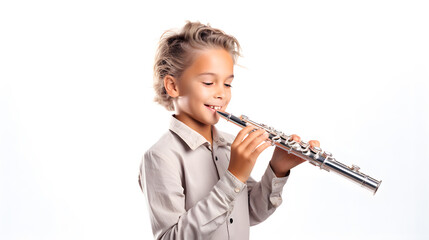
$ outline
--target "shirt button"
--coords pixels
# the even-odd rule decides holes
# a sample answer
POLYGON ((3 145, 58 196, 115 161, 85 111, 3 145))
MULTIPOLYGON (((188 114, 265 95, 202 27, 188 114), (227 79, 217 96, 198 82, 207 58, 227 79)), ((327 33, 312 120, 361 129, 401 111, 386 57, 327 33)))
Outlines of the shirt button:
POLYGON ((230 222, 232 225, 233 221, 233 218, 230 218, 230 222))
POLYGON ((215 160, 218 161, 218 157, 216 156, 215 155, 215 160))
POLYGON ((237 187, 233 190, 237 193, 241 192, 240 191, 240 188, 237 187))

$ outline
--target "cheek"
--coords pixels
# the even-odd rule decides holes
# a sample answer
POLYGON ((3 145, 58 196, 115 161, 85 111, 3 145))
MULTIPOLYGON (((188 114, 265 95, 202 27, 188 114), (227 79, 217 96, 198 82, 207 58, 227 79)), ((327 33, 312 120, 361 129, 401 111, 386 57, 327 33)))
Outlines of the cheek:
POLYGON ((208 102, 208 99, 210 95, 208 90, 204 88, 195 88, 197 89, 193 89, 193 91, 187 95, 186 99, 188 107, 189 106, 195 109, 202 107, 204 107, 204 104, 208 102))
POLYGON ((229 103, 232 97, 231 90, 229 89, 230 90, 226 92, 225 96, 225 100, 227 104, 229 103))
POLYGON ((191 102, 197 100, 201 99, 204 94, 205 89, 200 86, 197 84, 188 84, 188 85, 184 87, 182 93, 183 93, 183 97, 185 97, 191 101, 191 102))
POLYGON ((211 92, 209 88, 204 87, 200 87, 196 89, 195 90, 193 95, 195 99, 202 101, 206 101, 211 96, 211 92))

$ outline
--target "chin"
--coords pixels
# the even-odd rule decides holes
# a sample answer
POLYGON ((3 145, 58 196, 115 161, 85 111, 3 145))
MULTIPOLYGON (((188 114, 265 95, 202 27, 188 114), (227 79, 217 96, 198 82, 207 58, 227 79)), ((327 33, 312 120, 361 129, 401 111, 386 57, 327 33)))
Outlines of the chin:
POLYGON ((210 125, 214 125, 218 123, 219 122, 219 118, 218 118, 210 125))
POLYGON ((219 117, 215 117, 217 118, 207 119, 208 120, 204 122, 208 125, 214 125, 218 123, 219 121, 219 117))
POLYGON ((215 115, 211 115, 206 117, 205 120, 206 120, 205 123, 209 125, 214 125, 218 123, 219 121, 220 117, 216 112, 215 115))

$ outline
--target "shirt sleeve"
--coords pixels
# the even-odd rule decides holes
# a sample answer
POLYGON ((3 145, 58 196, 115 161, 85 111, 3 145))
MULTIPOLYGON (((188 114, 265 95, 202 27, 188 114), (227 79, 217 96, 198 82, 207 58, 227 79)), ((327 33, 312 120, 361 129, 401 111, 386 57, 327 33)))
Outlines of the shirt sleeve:
POLYGON ((146 196, 152 225, 152 230, 156 239, 210 239, 211 235, 224 223, 234 207, 234 201, 240 193, 246 189, 246 185, 236 178, 228 171, 220 179, 207 196, 198 202, 191 209, 185 210, 185 195, 186 189, 183 188, 183 180, 180 169, 180 163, 174 159, 169 159, 159 153, 147 152, 145 155, 141 166, 140 175, 142 189, 146 196))
POLYGON ((249 209, 250 225, 252 226, 257 224, 263 221, 269 217, 282 202, 282 196, 281 196, 283 188, 287 181, 290 171, 286 177, 278 178, 275 175, 269 163, 268 166, 260 182, 256 182, 254 179, 250 178, 247 181, 247 185, 249 200, 249 209))

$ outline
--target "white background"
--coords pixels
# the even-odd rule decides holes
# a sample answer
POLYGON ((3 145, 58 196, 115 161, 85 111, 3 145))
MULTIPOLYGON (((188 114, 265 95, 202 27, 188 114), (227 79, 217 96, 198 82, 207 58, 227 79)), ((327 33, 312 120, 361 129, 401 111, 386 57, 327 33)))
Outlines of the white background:
MULTIPOLYGON (((429 96, 429 7, 427 1, 205 1, 84 1, 1 1, 0 10, 0 239, 151 239, 152 235, 145 201, 136 181, 142 154, 167 130, 170 113, 152 101, 152 65, 158 39, 165 30, 183 26, 186 20, 208 23, 237 37, 242 45, 244 56, 236 67, 232 101, 228 110, 237 115, 243 114, 288 133, 297 133, 305 140, 316 139, 342 163, 360 165, 362 172, 384 181, 376 195, 332 173, 323 172, 306 163, 294 169, 284 191, 284 204, 264 223, 251 228, 251 239, 427 239, 429 235, 428 224, 429 96)), ((259 179, 269 160, 271 148, 259 158, 252 175, 259 179)), ((231 124, 220 121, 220 129, 235 134, 239 130, 231 124)))

